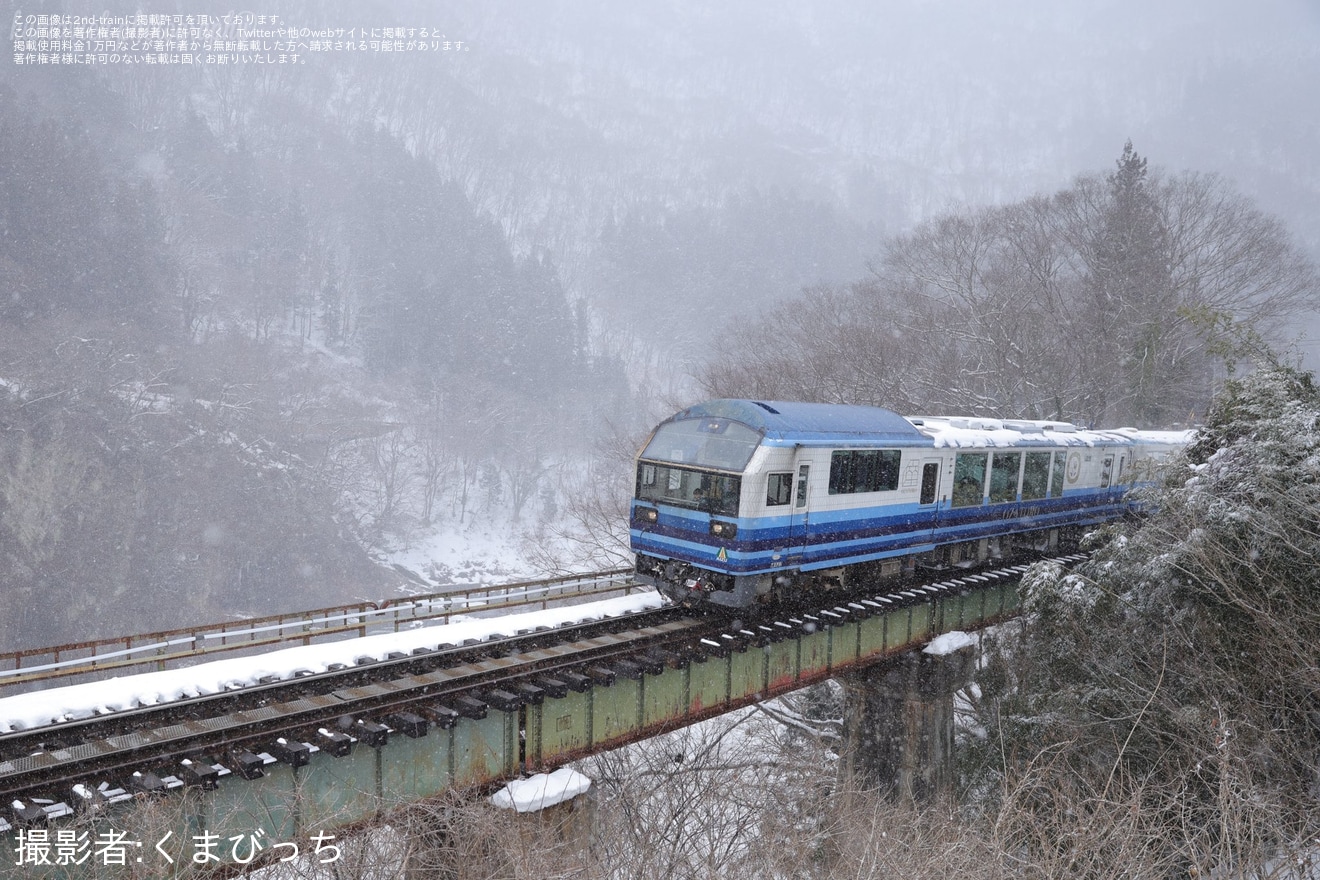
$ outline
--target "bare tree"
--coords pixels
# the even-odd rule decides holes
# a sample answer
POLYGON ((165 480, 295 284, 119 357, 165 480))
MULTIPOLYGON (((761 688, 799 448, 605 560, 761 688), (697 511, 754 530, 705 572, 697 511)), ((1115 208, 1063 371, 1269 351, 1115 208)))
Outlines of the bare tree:
POLYGON ((588 569, 629 566, 633 560, 628 538, 628 506, 633 493, 633 458, 643 439, 616 428, 600 438, 593 454, 581 470, 564 466, 556 475, 558 494, 566 500, 551 519, 532 531, 527 549, 528 556, 546 573, 566 573, 588 569))
POLYGON ((375 489, 373 511, 373 528, 378 537, 400 528, 412 479, 409 469, 409 458, 412 448, 408 434, 401 425, 391 425, 382 430, 380 434, 365 442, 365 456, 374 479, 375 489))
POLYGON ((1162 426, 1205 411, 1214 382, 1223 375, 1224 333, 1258 333, 1267 338, 1285 331, 1282 321, 1316 305, 1317 273, 1280 225, 1213 176, 1147 174, 1145 161, 1128 146, 1112 175, 1080 177, 1072 187, 1048 198, 935 219, 887 243, 868 280, 843 289, 813 288, 752 324, 730 328, 721 351, 698 369, 697 379, 707 394, 875 403, 902 409, 1162 426))

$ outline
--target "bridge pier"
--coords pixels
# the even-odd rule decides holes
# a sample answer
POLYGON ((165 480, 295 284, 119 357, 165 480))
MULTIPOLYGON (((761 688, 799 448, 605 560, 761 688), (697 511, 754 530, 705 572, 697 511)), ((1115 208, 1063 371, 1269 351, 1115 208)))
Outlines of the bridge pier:
POLYGON ((512 782, 491 798, 449 802, 441 806, 408 809, 394 825, 405 837, 406 851, 401 876, 402 880, 442 880, 467 875, 473 867, 488 859, 497 863, 511 853, 534 854, 543 850, 554 858, 586 858, 596 825, 596 800, 587 778, 564 768, 549 776, 539 775, 512 782))
POLYGON ((946 641, 940 648, 955 646, 945 654, 910 651, 900 656, 899 662, 868 667, 838 677, 845 690, 844 729, 844 757, 840 770, 844 783, 863 790, 880 790, 901 801, 926 801, 950 790, 954 782, 953 761, 954 744, 953 695, 969 683, 976 663, 976 647, 969 637, 964 642, 946 641))

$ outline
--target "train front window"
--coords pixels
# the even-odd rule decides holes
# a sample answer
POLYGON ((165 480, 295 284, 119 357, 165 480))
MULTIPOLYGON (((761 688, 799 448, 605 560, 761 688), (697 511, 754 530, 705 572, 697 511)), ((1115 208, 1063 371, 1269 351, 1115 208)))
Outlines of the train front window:
POLYGON ((728 516, 738 516, 741 477, 711 473, 647 462, 642 462, 638 466, 636 497, 640 500, 666 504, 728 516))
POLYGON ((658 428, 640 457, 649 461, 657 461, 730 471, 743 471, 761 440, 760 433, 738 422, 722 418, 699 418, 665 423, 658 428))

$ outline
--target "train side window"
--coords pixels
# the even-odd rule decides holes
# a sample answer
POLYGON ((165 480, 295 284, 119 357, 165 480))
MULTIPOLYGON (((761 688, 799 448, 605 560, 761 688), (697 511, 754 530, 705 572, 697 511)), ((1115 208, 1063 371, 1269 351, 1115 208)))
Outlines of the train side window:
POLYGON ((790 471, 783 473, 772 473, 768 475, 766 506, 780 506, 789 504, 792 496, 793 475, 790 471))
POLYGON ((1022 463, 1022 453, 1018 452, 1007 453, 995 452, 992 459, 989 498, 990 503, 1002 503, 1016 501, 1018 493, 1018 479, 1022 463))
POLYGON ((1054 455, 1050 481, 1050 498, 1059 498, 1063 496, 1067 454, 1066 451, 1059 450, 1053 453, 1054 455))
POLYGON ((959 453, 955 460, 953 493, 951 499, 951 507, 963 507, 980 505, 984 495, 984 486, 988 453, 959 453))
POLYGON ((1033 500, 1046 498, 1050 474, 1051 452, 1028 452, 1026 456, 1022 484, 1022 500, 1033 500))
POLYGON ((829 494, 847 494, 897 490, 900 473, 901 450, 843 450, 832 452, 828 490, 829 494))
POLYGON ((809 480, 809 465, 804 464, 799 466, 797 486, 797 493, 795 507, 800 508, 805 507, 807 503, 807 495, 809 480))

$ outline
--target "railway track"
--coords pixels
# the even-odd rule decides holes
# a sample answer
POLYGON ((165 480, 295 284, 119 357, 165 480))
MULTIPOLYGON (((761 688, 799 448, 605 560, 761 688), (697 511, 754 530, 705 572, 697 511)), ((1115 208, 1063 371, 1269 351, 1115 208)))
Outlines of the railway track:
POLYGON ((634 583, 629 567, 595 572, 485 587, 427 593, 379 602, 368 602, 121 637, 0 653, 0 697, 56 683, 65 684, 118 675, 183 667, 219 657, 251 655, 294 645, 308 645, 449 622, 457 615, 505 613, 569 602, 590 600, 647 589, 634 583))
MULTIPOLYGON (((618 677, 637 677, 791 638, 856 617, 866 617, 1021 575, 1027 564, 989 571, 962 573, 954 579, 904 587, 896 592, 816 595, 811 605, 775 609, 776 615, 748 623, 715 617, 695 618, 674 607, 520 633, 480 642, 394 655, 360 666, 344 666, 276 681, 259 681, 239 690, 0 735, 0 794, 16 804, 39 798, 72 800, 72 791, 151 790, 188 784, 214 785, 217 773, 258 774, 266 763, 279 760, 299 767, 313 749, 350 749, 355 742, 381 745, 392 733, 453 727, 461 717, 482 718, 490 708, 509 712, 545 698, 612 682, 618 677)), ((1069 564, 1085 557, 1072 555, 1059 560, 1069 564)))
POLYGON ((459 716, 485 715, 487 708, 555 687, 557 673, 578 686, 603 675, 601 671, 659 640, 681 639, 714 626, 710 622, 690 619, 677 609, 663 609, 498 639, 475 645, 448 648, 276 682, 260 683, 237 691, 60 724, 0 736, 0 790, 8 798, 28 796, 38 791, 68 791, 75 785, 104 777, 132 782, 134 773, 186 765, 204 757, 242 767, 264 752, 296 761, 300 749, 289 744, 322 743, 327 750, 352 739, 384 735, 387 730, 420 722, 450 727, 459 716), (399 717, 400 712, 415 716, 418 722, 399 717), (364 721, 363 716, 395 722, 364 721))

